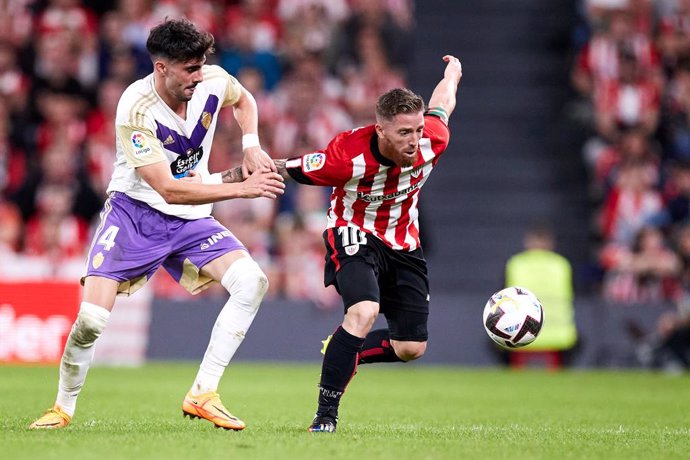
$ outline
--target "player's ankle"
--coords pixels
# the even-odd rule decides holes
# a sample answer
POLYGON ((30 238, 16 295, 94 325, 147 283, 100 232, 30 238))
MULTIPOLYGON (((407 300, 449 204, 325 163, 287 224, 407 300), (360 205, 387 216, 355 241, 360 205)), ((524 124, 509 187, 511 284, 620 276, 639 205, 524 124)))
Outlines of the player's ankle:
POLYGON ((321 417, 324 416, 333 417, 331 418, 337 419, 339 406, 337 405, 323 405, 319 404, 316 415, 321 417))

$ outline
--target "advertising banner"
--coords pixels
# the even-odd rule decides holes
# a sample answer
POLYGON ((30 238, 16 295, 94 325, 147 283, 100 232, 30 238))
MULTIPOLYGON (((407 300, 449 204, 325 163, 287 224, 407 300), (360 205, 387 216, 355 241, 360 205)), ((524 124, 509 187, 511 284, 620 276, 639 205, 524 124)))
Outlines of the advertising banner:
POLYGON ((59 362, 65 342, 78 311, 79 305, 80 286, 75 283, 42 281, 40 282, 24 282, 0 283, 0 363, 55 363, 59 362))

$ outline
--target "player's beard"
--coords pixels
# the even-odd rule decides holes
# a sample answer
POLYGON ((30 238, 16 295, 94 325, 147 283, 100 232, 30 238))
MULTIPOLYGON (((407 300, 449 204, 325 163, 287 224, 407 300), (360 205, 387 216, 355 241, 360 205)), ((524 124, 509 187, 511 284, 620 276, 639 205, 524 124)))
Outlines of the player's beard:
POLYGON ((398 162, 396 162, 398 166, 402 168, 406 167, 410 167, 414 165, 417 161, 418 157, 418 152, 415 152, 415 155, 411 156, 404 154, 399 155, 399 159, 398 162))
POLYGON ((191 94, 188 94, 187 91, 196 87, 194 86, 190 86, 182 89, 176 96, 179 102, 189 102, 192 98, 194 91, 191 92, 191 94))

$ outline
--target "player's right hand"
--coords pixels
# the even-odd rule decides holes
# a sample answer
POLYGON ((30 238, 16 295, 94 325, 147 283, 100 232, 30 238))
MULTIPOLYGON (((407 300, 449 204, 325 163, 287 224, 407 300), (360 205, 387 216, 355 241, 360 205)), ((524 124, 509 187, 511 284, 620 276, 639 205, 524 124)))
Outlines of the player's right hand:
POLYGON ((266 197, 274 199, 283 194, 285 186, 283 178, 275 172, 265 169, 259 169, 250 174, 247 179, 240 183, 242 187, 243 197, 248 198, 266 197))
POLYGON ((444 72, 444 77, 455 79, 458 83, 462 77, 462 65, 458 58, 452 55, 446 55, 442 58, 447 64, 446 68, 444 72))

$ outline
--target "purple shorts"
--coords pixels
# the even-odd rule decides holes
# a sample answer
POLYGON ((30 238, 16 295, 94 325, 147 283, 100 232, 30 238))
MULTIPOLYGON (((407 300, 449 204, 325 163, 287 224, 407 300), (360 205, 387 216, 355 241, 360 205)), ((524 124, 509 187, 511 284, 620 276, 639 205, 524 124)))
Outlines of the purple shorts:
POLYGON ((201 268, 212 260, 234 250, 246 250, 243 244, 227 229, 212 217, 188 220, 165 214, 120 192, 113 192, 106 201, 88 255, 86 276, 100 276, 121 282, 117 293, 129 295, 142 287, 161 265, 165 268, 176 281, 194 295, 208 287, 214 280, 199 273, 201 268))

